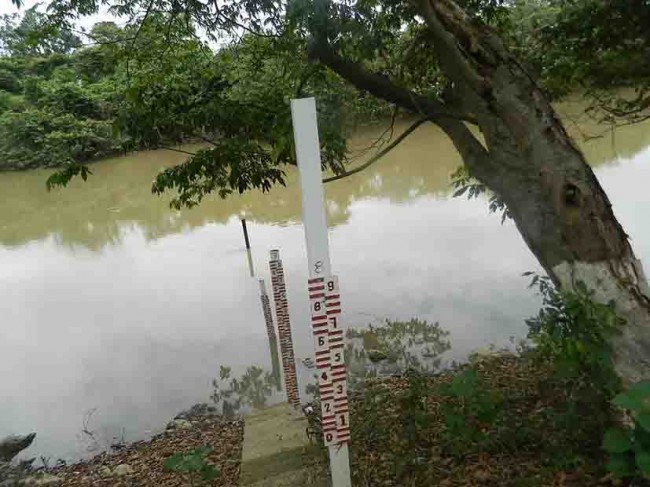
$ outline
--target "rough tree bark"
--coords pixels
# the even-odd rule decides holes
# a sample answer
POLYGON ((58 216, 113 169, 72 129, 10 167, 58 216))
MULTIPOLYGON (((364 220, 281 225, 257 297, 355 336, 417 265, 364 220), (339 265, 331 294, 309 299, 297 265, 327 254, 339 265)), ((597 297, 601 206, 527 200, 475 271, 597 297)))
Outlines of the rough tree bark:
POLYGON ((618 312, 627 322, 614 344, 616 369, 625 380, 650 379, 650 294, 640 261, 636 259, 627 236, 613 213, 609 200, 581 152, 572 142, 546 96, 491 29, 469 18, 453 0, 415 0, 420 15, 430 30, 433 48, 440 66, 450 83, 443 101, 419 96, 342 58, 324 42, 313 42, 309 55, 326 65, 357 87, 427 118, 441 127, 454 143, 471 175, 499 194, 506 204, 524 240, 551 278, 565 290, 571 290, 579 280, 594 291, 595 299, 601 302, 614 301, 618 312), (466 126, 467 121, 480 127, 485 145, 481 144, 466 126))

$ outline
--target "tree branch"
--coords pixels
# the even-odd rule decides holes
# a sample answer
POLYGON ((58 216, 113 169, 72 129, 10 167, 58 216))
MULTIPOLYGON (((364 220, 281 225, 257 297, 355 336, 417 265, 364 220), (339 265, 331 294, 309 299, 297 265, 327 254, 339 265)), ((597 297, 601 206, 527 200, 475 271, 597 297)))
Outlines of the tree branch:
MULTIPOLYGON (((419 113, 425 120, 429 120, 435 123, 447 134, 469 168, 476 174, 489 164, 490 160, 488 152, 462 121, 476 122, 475 118, 462 110, 459 110, 440 101, 423 96, 395 84, 385 77, 369 72, 357 63, 344 59, 327 44, 323 42, 311 42, 308 52, 310 58, 321 62, 352 84, 358 89, 367 91, 378 98, 385 100, 412 112, 419 113)), ((326 179, 325 182, 334 181, 363 170, 393 148, 410 133, 417 127, 412 127, 411 132, 404 133, 392 144, 370 161, 351 172, 326 179)))
POLYGON ((481 178, 481 172, 488 166, 494 166, 494 162, 491 159, 489 153, 469 129, 462 121, 445 118, 436 123, 448 136, 460 154, 465 164, 470 170, 473 176, 481 178))
POLYGON ((467 119, 465 115, 439 101, 415 93, 403 87, 396 85, 387 78, 380 75, 368 72, 360 64, 352 62, 343 58, 328 45, 323 43, 315 42, 309 46, 309 57, 324 64, 359 89, 370 93, 379 98, 395 104, 413 113, 418 113, 432 121, 437 121, 442 118, 467 119))
POLYGON ((327 183, 342 179, 362 171, 372 165, 391 151, 412 133, 422 124, 428 120, 426 119, 420 119, 413 124, 397 137, 394 141, 365 163, 351 170, 344 173, 323 179, 323 183, 327 183))
MULTIPOLYGON (((452 76, 451 77, 456 81, 464 80, 472 89, 478 93, 483 93, 487 85, 485 79, 481 77, 471 64, 467 56, 461 49, 457 42, 456 37, 447 30, 439 18, 439 14, 432 4, 432 0, 418 0, 421 13, 434 39, 434 50, 436 51, 439 61, 452 76)), ((472 39, 468 41, 472 44, 472 39)))
POLYGON ((399 111, 399 107, 395 106, 391 119, 389 126, 368 146, 355 152, 354 156, 350 158, 350 161, 354 160, 364 155, 370 151, 374 149, 380 150, 383 145, 391 142, 393 138, 396 118, 399 111), (387 134, 389 134, 386 141, 384 142, 387 134))
POLYGON ((195 153, 191 152, 180 149, 178 149, 171 147, 164 146, 160 146, 161 149, 186 154, 192 156, 198 155, 195 153))
POLYGON ((128 55, 127 56, 125 65, 126 71, 127 83, 130 87, 130 77, 129 62, 136 42, 147 19, 150 14, 154 4, 154 0, 150 0, 148 4, 143 18, 137 28, 134 37, 133 35, 128 55))

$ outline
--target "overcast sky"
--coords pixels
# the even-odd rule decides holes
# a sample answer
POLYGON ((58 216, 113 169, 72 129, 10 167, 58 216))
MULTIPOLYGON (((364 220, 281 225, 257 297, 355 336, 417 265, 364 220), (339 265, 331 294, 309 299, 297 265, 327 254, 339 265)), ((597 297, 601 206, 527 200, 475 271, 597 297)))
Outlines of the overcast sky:
MULTIPOLYGON (((45 8, 48 3, 48 0, 24 0, 22 9, 17 9, 13 4, 11 0, 0 0, 0 15, 10 13, 8 14, 15 13, 22 11, 31 7, 38 3, 43 4, 41 8, 45 8)), ((116 21, 116 18, 112 16, 108 13, 106 8, 102 8, 103 11, 96 15, 83 18, 78 20, 78 25, 89 28, 96 23, 102 21, 116 21)))

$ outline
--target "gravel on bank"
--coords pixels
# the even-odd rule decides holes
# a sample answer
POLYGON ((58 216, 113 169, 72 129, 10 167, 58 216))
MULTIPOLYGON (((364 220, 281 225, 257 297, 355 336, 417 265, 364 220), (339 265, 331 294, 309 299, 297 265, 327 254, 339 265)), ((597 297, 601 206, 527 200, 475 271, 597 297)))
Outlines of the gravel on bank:
POLYGON ((208 446, 213 449, 206 458, 207 463, 219 467, 220 473, 216 479, 208 483, 197 483, 198 477, 194 477, 195 485, 238 486, 239 482, 244 426, 244 420, 237 418, 224 418, 214 413, 205 405, 198 405, 178 415, 169 423, 166 430, 147 441, 140 441, 125 445, 117 451, 102 453, 86 461, 51 469, 33 475, 27 479, 26 485, 48 485, 112 487, 153 486, 166 487, 191 485, 190 475, 164 469, 164 461, 175 453, 186 453, 197 448, 208 446))

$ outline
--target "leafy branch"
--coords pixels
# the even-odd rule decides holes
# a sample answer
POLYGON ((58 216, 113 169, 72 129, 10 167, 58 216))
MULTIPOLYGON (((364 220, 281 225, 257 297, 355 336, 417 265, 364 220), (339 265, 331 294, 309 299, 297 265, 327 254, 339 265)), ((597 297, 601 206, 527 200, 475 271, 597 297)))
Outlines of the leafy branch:
POLYGON ((479 182, 471 176, 465 167, 461 165, 452 175, 452 185, 455 189, 452 197, 459 197, 467 193, 467 199, 477 198, 482 194, 489 193, 489 212, 494 213, 501 212, 501 223, 503 224, 507 218, 511 220, 512 216, 504 201, 498 194, 491 192, 487 186, 479 182))

